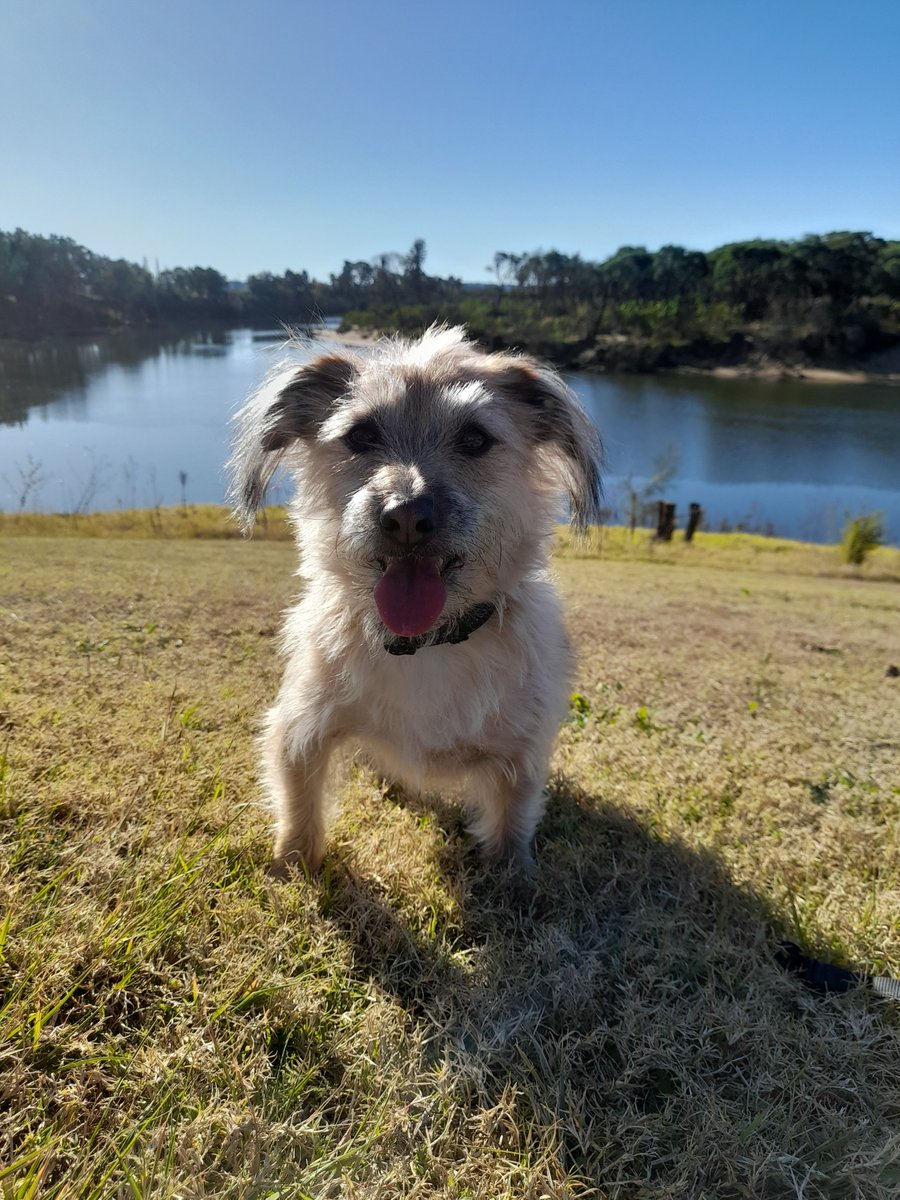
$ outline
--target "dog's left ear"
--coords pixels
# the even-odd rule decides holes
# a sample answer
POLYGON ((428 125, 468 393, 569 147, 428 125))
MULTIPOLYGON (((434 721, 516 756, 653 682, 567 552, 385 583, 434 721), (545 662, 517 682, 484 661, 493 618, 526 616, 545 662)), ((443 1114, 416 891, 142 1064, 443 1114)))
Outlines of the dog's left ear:
POLYGON ((263 502, 268 485, 289 447, 297 440, 313 438, 339 398, 349 391, 359 370, 358 362, 350 357, 336 353, 323 355, 302 366, 282 364, 272 370, 257 390, 248 400, 236 418, 238 430, 228 468, 230 475, 229 499, 245 530, 252 528, 256 511, 263 502))
POLYGON ((570 504, 571 522, 582 530, 601 521, 602 484, 600 471, 602 450, 599 434, 573 392, 556 372, 527 356, 516 357, 500 355, 493 357, 492 372, 497 371, 495 378, 502 390, 516 402, 527 407, 535 441, 550 453, 558 470, 570 504))

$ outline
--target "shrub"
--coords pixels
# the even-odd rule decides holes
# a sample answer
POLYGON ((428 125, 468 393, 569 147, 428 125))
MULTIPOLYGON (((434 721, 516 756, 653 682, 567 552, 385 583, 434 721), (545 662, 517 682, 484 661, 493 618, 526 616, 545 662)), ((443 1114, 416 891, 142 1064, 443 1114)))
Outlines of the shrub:
POLYGON ((844 528, 841 548, 844 561, 854 565, 861 565, 869 552, 884 542, 883 516, 880 512, 861 515, 848 521, 844 528))

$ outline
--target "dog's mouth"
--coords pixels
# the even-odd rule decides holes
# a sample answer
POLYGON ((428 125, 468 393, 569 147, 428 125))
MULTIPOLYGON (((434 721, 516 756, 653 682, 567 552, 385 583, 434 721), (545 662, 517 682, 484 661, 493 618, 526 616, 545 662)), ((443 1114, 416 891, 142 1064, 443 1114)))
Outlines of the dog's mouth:
POLYGON ((445 560, 430 556, 407 555, 402 557, 376 560, 383 573, 374 590, 374 598, 382 621, 390 631, 400 636, 415 637, 428 632, 438 620, 446 604, 447 592, 445 577, 449 572, 463 565, 458 555, 445 560))

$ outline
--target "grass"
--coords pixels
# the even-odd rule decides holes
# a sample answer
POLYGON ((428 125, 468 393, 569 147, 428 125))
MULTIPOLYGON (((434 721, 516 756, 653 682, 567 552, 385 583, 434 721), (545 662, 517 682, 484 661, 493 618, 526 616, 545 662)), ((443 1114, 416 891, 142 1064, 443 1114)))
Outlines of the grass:
MULTIPOLYGON (((698 532, 691 544, 686 544, 679 535, 670 543, 658 543, 647 528, 630 532, 626 527, 608 526, 577 537, 561 526, 558 532, 556 550, 558 557, 689 565, 786 573, 900 581, 900 547, 868 546, 864 562, 848 566, 841 548, 745 533, 698 532)), ((223 507, 215 505, 188 505, 84 514, 0 513, 0 538, 27 537, 241 540, 240 527, 223 507)), ((271 506, 257 518, 254 536, 257 541, 291 541, 291 534, 284 507, 271 506)))
POLYGON ((775 943, 787 936, 813 955, 879 973, 900 973, 900 869, 897 682, 884 672, 900 655, 897 551, 876 550, 860 572, 841 567, 838 550, 720 535, 664 547, 607 530, 602 546, 561 544, 557 567, 579 656, 571 716, 561 732, 547 816, 539 833, 540 887, 534 908, 520 912, 501 881, 485 878, 453 806, 412 801, 353 767, 323 877, 276 887, 265 878, 269 833, 256 801, 253 733, 279 682, 276 627, 294 586, 291 546, 273 537, 247 544, 203 531, 223 524, 203 516, 192 539, 169 536, 166 511, 151 546, 137 535, 70 537, 35 521, 0 541, 0 1180, 4 1200, 44 1197, 459 1197, 475 1198, 849 1197, 886 1200, 900 1188, 900 1017, 862 991, 826 998, 807 991, 772 962, 775 943))
MULTIPOLYGON (((89 513, 52 514, 31 512, 9 513, 0 512, 0 537, 72 537, 196 539, 240 539, 242 535, 239 526, 226 509, 218 505, 185 505, 177 507, 157 507, 146 509, 89 513)), ((273 506, 258 516, 255 537, 266 540, 289 540, 290 532, 285 520, 285 509, 273 506)))

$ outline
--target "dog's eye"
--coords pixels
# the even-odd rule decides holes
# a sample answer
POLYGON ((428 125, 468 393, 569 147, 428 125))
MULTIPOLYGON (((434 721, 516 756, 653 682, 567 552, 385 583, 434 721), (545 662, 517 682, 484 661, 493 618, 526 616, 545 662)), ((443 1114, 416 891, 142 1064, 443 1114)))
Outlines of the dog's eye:
POLYGON ((470 457, 478 457, 484 455, 494 443, 494 439, 481 428, 475 425, 465 427, 458 436, 456 443, 456 447, 459 452, 470 457))
POLYGON ((364 453, 381 445, 382 441, 380 430, 374 422, 366 421, 359 424, 350 429, 343 437, 344 444, 355 454, 364 453))

